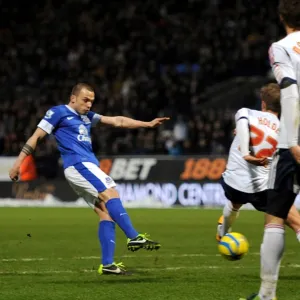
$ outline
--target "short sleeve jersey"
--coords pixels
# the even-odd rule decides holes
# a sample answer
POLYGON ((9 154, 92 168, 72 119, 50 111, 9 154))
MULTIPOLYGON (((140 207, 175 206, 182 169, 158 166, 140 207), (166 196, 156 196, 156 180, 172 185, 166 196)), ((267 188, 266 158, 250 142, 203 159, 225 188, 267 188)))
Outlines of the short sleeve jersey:
MULTIPOLYGON (((236 113, 235 117, 236 123, 241 119, 247 119, 248 123, 250 136, 249 147, 251 154, 257 157, 267 157, 271 158, 276 150, 279 130, 279 119, 275 115, 268 112, 253 110, 246 108, 242 108, 236 113)), ((240 191, 247 193, 254 193, 266 190, 268 181, 269 169, 262 166, 256 166, 245 161, 240 151, 240 142, 238 136, 236 136, 233 141, 230 149, 227 166, 223 176, 225 182, 232 187, 240 191)))
POLYGON ((67 105, 58 105, 60 106, 55 106, 48 110, 43 118, 37 126, 46 132, 55 136, 61 156, 63 160, 64 168, 66 168, 80 162, 91 162, 100 165, 92 150, 91 134, 91 127, 97 123, 101 119, 101 115, 95 113, 90 111, 87 115, 80 115, 73 109, 67 105))

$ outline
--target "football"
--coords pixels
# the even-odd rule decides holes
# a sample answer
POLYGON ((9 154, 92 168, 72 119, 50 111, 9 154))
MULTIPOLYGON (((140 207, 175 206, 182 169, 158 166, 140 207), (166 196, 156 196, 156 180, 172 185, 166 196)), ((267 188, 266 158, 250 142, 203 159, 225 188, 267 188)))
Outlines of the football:
POLYGON ((218 248, 221 255, 228 260, 235 261, 235 260, 239 260, 247 253, 249 248, 249 244, 245 236, 239 233, 235 232, 231 232, 223 236, 218 245, 218 248))

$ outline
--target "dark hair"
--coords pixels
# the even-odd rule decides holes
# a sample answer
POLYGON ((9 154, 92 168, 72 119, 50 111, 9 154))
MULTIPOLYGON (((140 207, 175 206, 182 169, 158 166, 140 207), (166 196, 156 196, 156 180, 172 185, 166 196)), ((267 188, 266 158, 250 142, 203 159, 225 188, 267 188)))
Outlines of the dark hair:
POLYGON ((266 104, 266 109, 277 113, 280 114, 281 110, 280 97, 280 88, 278 84, 274 83, 271 83, 264 86, 260 89, 260 94, 261 100, 265 102, 266 104))
POLYGON ((77 83, 72 89, 71 95, 73 95, 77 96, 83 88, 87 89, 89 91, 94 92, 94 88, 90 85, 85 83, 77 83))
POLYGON ((278 8, 279 15, 280 15, 284 24, 293 29, 295 29, 300 30, 300 0, 280 0, 278 8))

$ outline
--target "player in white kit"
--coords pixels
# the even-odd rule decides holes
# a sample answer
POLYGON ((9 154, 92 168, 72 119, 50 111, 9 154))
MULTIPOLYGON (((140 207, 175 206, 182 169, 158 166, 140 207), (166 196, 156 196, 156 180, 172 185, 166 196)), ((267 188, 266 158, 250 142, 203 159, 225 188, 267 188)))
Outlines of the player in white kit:
MULTIPOLYGON (((218 223, 216 239, 220 241, 221 237, 225 235, 233 224, 238 215, 239 209, 245 204, 250 203, 259 211, 265 212, 267 204, 267 186, 270 168, 269 163, 276 149, 280 123, 278 117, 280 110, 280 89, 278 85, 271 83, 261 88, 260 93, 262 104, 262 111, 254 110, 243 108, 238 111, 235 116, 236 128, 236 135, 232 143, 225 172, 223 173, 222 184, 226 197, 229 201, 224 205, 223 213, 218 223)), ((298 240, 300 241, 300 216, 296 208, 293 206, 290 212, 288 220, 288 225, 296 232, 298 240)))
MULTIPOLYGON (((281 259, 284 251, 285 238, 284 236, 285 232, 284 223, 299 191, 300 175, 300 161, 299 130, 300 113, 299 108, 300 56, 300 0, 280 0, 279 7, 279 12, 280 18, 286 30, 287 36, 279 41, 272 44, 269 51, 270 61, 276 79, 281 89, 281 121, 278 146, 271 166, 265 224, 264 236, 261 248, 261 286, 258 294, 253 294, 246 299, 251 300, 271 300, 276 299, 276 291, 281 259)), ((295 295, 294 299, 300 298, 295 295)))
POLYGON ((114 262, 115 238, 115 223, 117 223, 127 237, 127 248, 133 252, 142 248, 149 250, 160 249, 160 244, 149 239, 147 235, 138 233, 133 226, 128 215, 121 202, 116 187, 114 180, 100 169, 98 160, 93 153, 90 132, 92 127, 98 123, 125 128, 154 128, 170 118, 157 118, 149 122, 144 122, 121 116, 112 117, 100 115, 90 110, 95 98, 95 94, 93 88, 89 85, 82 83, 78 83, 72 90, 68 105, 61 105, 52 107, 46 114, 39 124, 36 130, 26 143, 10 172, 10 177, 13 181, 18 179, 20 166, 23 160, 34 151, 38 142, 48 134, 52 133, 55 137, 63 160, 65 177, 78 195, 84 198, 93 208, 100 219, 98 235, 102 251, 102 262, 98 270, 99 274, 112 274, 119 275, 128 274, 123 264, 114 262))

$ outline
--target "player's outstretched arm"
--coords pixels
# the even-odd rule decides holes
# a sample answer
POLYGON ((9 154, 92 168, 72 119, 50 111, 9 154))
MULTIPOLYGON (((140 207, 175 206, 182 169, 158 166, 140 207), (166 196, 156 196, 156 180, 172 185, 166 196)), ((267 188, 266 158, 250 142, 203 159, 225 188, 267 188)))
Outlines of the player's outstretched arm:
POLYGON ((14 181, 18 180, 19 172, 20 167, 25 158, 29 155, 33 153, 36 147, 38 142, 48 134, 43 130, 39 128, 37 128, 33 135, 28 139, 26 143, 23 147, 19 155, 9 173, 10 178, 14 181))
POLYGON ((140 128, 154 128, 162 124, 166 121, 170 119, 171 118, 166 117, 156 118, 153 120, 149 122, 145 122, 122 116, 116 116, 112 117, 106 116, 101 116, 100 122, 103 124, 110 125, 114 127, 127 128, 133 129, 140 128))

